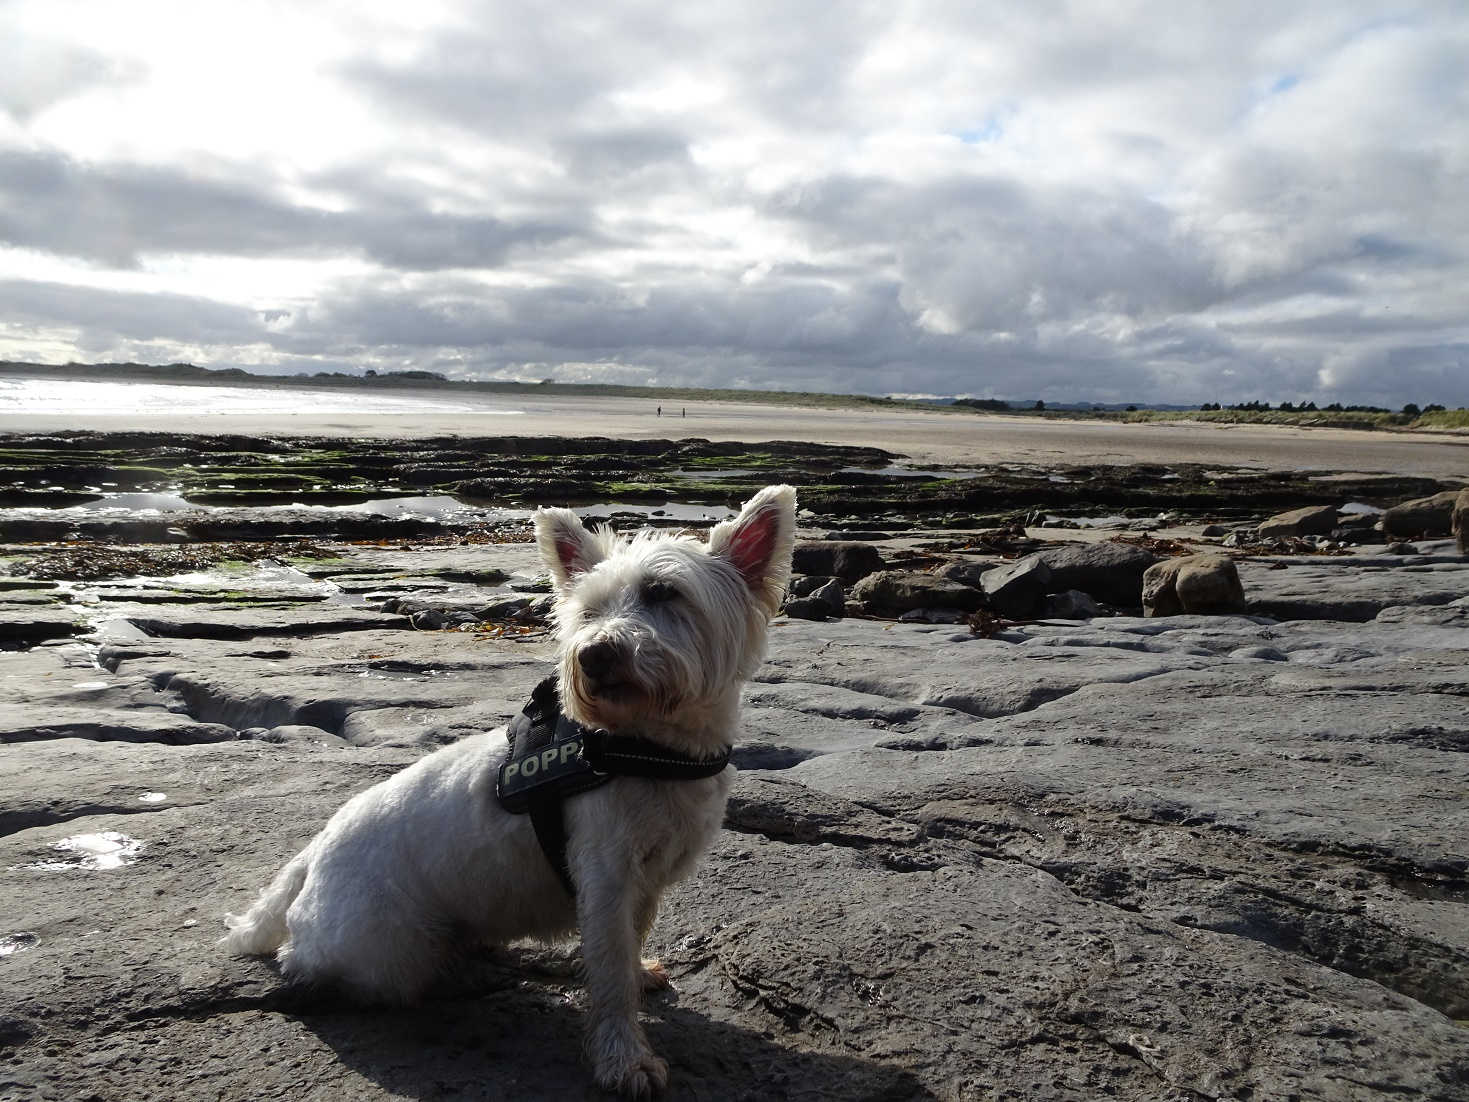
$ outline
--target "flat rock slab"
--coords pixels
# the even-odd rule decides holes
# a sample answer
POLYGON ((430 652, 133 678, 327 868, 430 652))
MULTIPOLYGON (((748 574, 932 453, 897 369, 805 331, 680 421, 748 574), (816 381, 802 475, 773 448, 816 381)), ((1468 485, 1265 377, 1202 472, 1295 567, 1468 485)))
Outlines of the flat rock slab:
POLYGON ((85 628, 85 617, 81 609, 71 609, 53 604, 40 607, 27 603, 9 603, 0 605, 0 640, 30 643, 77 634, 85 628))
POLYGON ((1416 556, 1408 558, 1362 555, 1358 556, 1300 558, 1241 562, 1238 567, 1250 611, 1283 620, 1318 619, 1362 623, 1373 619, 1385 609, 1400 606, 1441 605, 1469 595, 1469 565, 1460 556, 1416 556))
MULTIPOLYGON (((416 548, 404 551, 364 547, 352 548, 351 557, 355 571, 367 567, 403 573, 412 572, 448 580, 494 585, 515 574, 537 575, 545 571, 535 546, 528 544, 497 544, 478 547, 452 548, 416 548)), ((311 566, 303 564, 302 569, 308 573, 316 573, 311 566)))
POLYGON ((406 617, 342 605, 324 603, 318 604, 277 603, 240 607, 228 604, 149 605, 133 610, 120 606, 109 608, 109 614, 123 616, 151 635, 171 637, 225 638, 247 638, 257 636, 337 632, 407 625, 406 617))
MULTIPOLYGON (((1463 566, 1437 556, 1373 570, 1313 562, 1299 568, 1325 593, 1386 601, 1372 622, 1279 621, 1261 616, 1130 618, 1017 625, 986 639, 958 627, 778 620, 749 702, 726 830, 700 872, 669 894, 652 937, 676 984, 645 1007, 651 1041, 672 1065, 671 1099, 1382 1099, 1407 1097, 1460 1102, 1468 1095, 1469 949, 1469 631, 1434 602, 1463 566)), ((271 966, 220 954, 221 914, 241 908, 344 800, 439 744, 505 721, 548 666, 550 638, 417 632, 369 618, 312 634, 155 635, 114 623, 91 641, 0 653, 12 741, 0 750, 0 1098, 156 1097, 207 1098, 596 1097, 579 1054, 584 997, 567 950, 517 947, 463 961, 453 983, 419 1008, 363 1009, 283 990, 271 966)))
POLYGON ((712 931, 670 945, 668 959, 681 994, 785 1035, 799 1034, 877 1064, 902 1067, 933 1093, 897 1097, 1083 1099, 1102 1098, 1380 1098, 1421 1091, 1423 1097, 1452 1098, 1469 1049, 1461 1029, 1418 1004, 1365 981, 1303 963, 1257 943, 1195 930, 1080 899, 1044 872, 1006 863, 945 858, 938 851, 906 867, 875 846, 835 843, 795 846, 759 838, 722 845, 699 880, 678 892, 669 907, 712 931))

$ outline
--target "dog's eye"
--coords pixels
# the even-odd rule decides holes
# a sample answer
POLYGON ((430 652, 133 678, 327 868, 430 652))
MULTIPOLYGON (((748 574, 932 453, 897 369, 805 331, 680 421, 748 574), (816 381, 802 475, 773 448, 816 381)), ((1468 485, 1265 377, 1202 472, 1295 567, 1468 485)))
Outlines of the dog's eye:
POLYGON ((676 599, 679 595, 679 591, 670 583, 662 581, 652 581, 645 584, 643 588, 643 597, 646 604, 654 604, 664 603, 676 599))

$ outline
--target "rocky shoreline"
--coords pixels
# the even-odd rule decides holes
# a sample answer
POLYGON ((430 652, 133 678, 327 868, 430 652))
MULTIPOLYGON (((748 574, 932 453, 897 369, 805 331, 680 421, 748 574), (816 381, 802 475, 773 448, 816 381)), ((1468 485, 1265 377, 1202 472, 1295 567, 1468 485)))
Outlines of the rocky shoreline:
POLYGON ((1453 538, 1455 496, 1392 510, 1458 488, 1431 480, 1166 469, 913 471, 880 450, 650 441, 437 441, 352 447, 259 439, 72 435, 5 440, 0 540, 0 659, 9 706, 0 717, 0 1099, 587 1097, 574 954, 528 945, 475 957, 424 1007, 368 1011, 282 989, 269 966, 220 954, 220 923, 349 796, 440 744, 506 722, 547 667, 546 594, 523 514, 536 501, 599 503, 615 525, 708 523, 682 507, 720 508, 765 481, 799 481, 803 514, 797 579, 748 702, 726 832, 706 866, 670 896, 652 937, 675 982, 646 1006, 650 1036, 672 1066, 672 1099, 1464 1099, 1469 1092, 1469 557, 1453 538), (280 495, 467 497, 465 482, 499 479, 471 511, 372 513, 313 498, 283 510, 280 495), (158 515, 76 510, 87 489, 179 497, 158 515), (1200 558, 1236 583, 1199 584, 1200 558), (270 487, 241 474, 320 480, 270 487))

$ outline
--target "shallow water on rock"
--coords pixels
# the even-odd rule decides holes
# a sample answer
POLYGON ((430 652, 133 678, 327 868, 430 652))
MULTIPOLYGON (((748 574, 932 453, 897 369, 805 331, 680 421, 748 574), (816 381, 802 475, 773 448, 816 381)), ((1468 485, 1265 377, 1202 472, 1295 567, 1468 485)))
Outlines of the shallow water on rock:
POLYGON ((102 832, 75 835, 50 844, 52 849, 72 856, 66 859, 37 862, 14 867, 19 870, 60 871, 105 871, 123 867, 134 862, 144 846, 142 842, 118 831, 102 832))
POLYGON ((941 469, 919 470, 897 465, 876 468, 859 466, 850 466, 838 469, 838 473, 849 474, 865 474, 904 478, 909 478, 951 480, 977 477, 980 472, 970 469, 941 469))
POLYGON ((26 931, 0 936, 0 957, 8 956, 34 948, 39 941, 36 934, 26 931))
POLYGON ((262 561, 245 566, 222 567, 163 577, 122 579, 121 583, 131 587, 158 587, 176 590, 205 592, 224 591, 246 591, 259 594, 278 595, 284 599, 308 597, 330 597, 339 592, 338 586, 328 580, 314 578, 294 566, 266 561, 262 561))
POLYGON ((178 494, 162 492, 104 492, 89 487, 89 491, 100 494, 96 499, 65 506, 47 507, 20 507, 0 509, 0 521, 7 518, 20 519, 62 518, 93 519, 99 517, 149 517, 167 513, 207 508, 191 503, 178 494))
MULTIPOLYGON (((0 524, 7 520, 37 520, 74 517, 79 520, 103 516, 138 518, 178 512, 212 513, 245 510, 302 512, 322 515, 361 514, 399 519, 468 523, 491 523, 529 519, 536 510, 528 508, 498 507, 483 501, 449 495, 415 495, 377 498, 345 504, 329 505, 286 500, 251 506, 192 503, 180 495, 164 493, 115 493, 87 503, 53 508, 27 507, 0 509, 0 524)), ((618 512, 683 520, 722 520, 736 515, 734 511, 722 506, 667 502, 661 504, 606 502, 573 506, 573 511, 583 517, 604 518, 618 512)), ((731 477, 740 472, 720 471, 718 477, 731 477)), ((928 472, 907 472, 921 476, 928 472)))
POLYGON ((1081 528, 1125 528, 1140 518, 1131 518, 1118 514, 1107 515, 1092 517, 1065 517, 1058 514, 1046 514, 1045 519, 1047 523, 1053 524, 1060 521, 1067 521, 1081 528))
POLYGON ((758 473, 753 469, 730 468, 708 469, 681 469, 671 471, 672 476, 695 480, 718 480, 753 476, 758 473))
POLYGON ((658 505, 622 503, 603 503, 572 507, 574 512, 583 519, 601 519, 617 514, 633 514, 650 518, 686 521, 710 521, 715 522, 730 519, 737 515, 736 510, 717 505, 698 505, 674 502, 666 502, 658 505))

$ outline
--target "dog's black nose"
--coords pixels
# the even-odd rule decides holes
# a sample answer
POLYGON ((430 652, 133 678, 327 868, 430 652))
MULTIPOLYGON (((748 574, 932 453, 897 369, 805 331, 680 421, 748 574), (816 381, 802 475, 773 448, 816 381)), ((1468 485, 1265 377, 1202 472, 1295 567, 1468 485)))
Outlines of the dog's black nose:
POLYGON ((619 659, 618 649, 611 642, 601 641, 583 648, 578 652, 577 661, 583 673, 594 681, 606 679, 617 667, 619 659))

